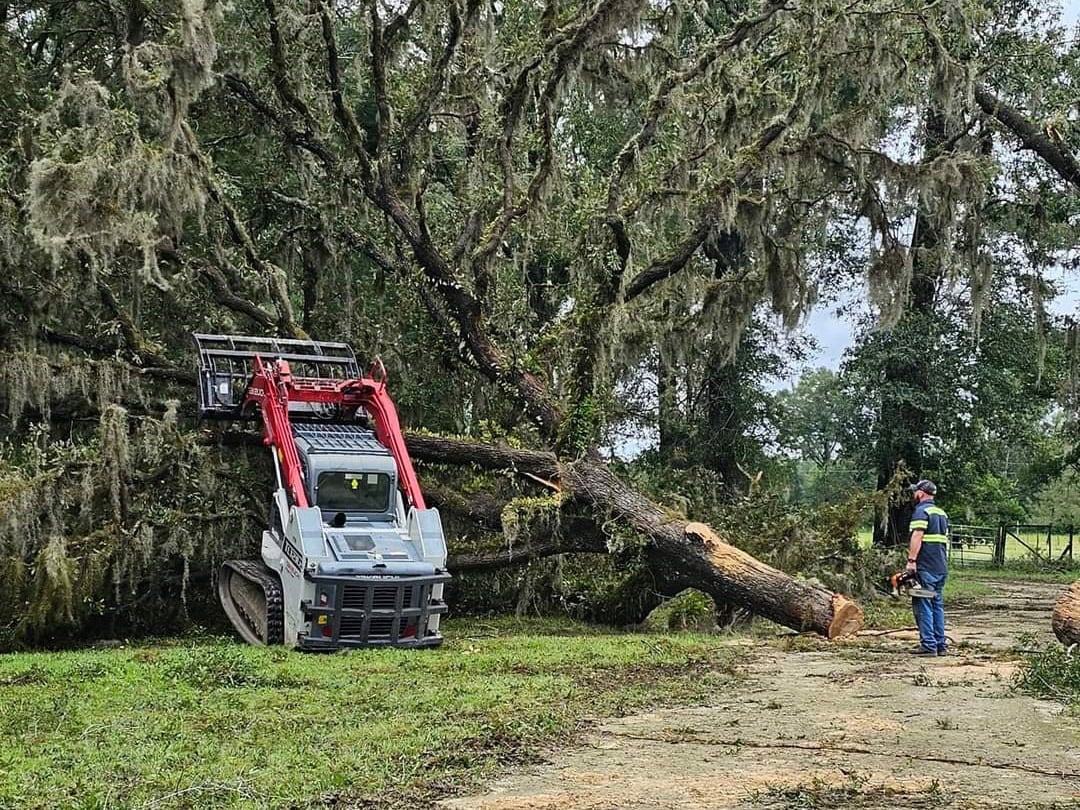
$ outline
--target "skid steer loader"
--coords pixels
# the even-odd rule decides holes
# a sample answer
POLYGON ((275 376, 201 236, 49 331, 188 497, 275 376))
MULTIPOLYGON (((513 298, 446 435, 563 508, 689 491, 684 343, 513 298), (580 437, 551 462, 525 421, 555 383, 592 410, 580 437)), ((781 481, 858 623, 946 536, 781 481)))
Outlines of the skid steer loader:
POLYGON ((283 644, 307 650, 332 650, 344 647, 389 646, 430 647, 442 643, 438 622, 447 609, 442 597, 447 552, 438 510, 427 508, 386 385, 386 373, 380 361, 363 377, 351 348, 342 343, 194 334, 199 360, 198 406, 201 418, 262 419, 264 442, 270 450, 276 484, 271 498, 269 524, 262 535, 260 560, 227 560, 219 571, 218 592, 225 613, 241 637, 251 645, 283 644))

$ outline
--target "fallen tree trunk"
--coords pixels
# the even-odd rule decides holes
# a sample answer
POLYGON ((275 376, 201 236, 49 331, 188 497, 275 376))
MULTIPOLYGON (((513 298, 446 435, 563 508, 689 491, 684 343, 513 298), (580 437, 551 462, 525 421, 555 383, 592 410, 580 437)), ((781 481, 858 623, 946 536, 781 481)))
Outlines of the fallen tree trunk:
MULTIPOLYGON (((720 604, 738 606, 792 629, 814 632, 831 639, 855 633, 862 627, 863 611, 853 600, 796 579, 762 562, 725 541, 705 524, 678 519, 618 479, 598 456, 589 456, 573 461, 562 461, 550 452, 519 449, 410 432, 405 438, 411 455, 417 460, 516 472, 557 485, 568 500, 584 503, 597 513, 594 524, 613 520, 647 539, 646 553, 654 576, 662 590, 671 595, 689 587, 706 591, 720 604)), ((561 538, 534 539, 514 552, 509 549, 451 557, 451 569, 457 563, 463 571, 488 569, 559 553, 606 550, 595 524, 590 532, 578 517, 578 523, 561 538)), ((257 440, 226 433, 221 437, 230 443, 245 443, 257 440)))
POLYGON ((418 459, 444 463, 467 463, 491 469, 509 469, 557 483, 566 497, 586 503, 596 511, 598 522, 614 521, 645 537, 648 543, 646 551, 654 575, 664 591, 672 594, 691 586, 707 592, 719 603, 742 606, 759 615, 796 630, 816 632, 830 639, 856 632, 862 625, 862 609, 844 596, 807 584, 765 564, 721 539, 708 525, 678 519, 618 479, 601 459, 593 455, 573 461, 561 461, 552 453, 505 448, 431 436, 410 434, 406 439, 411 453, 418 459))
POLYGON ((1069 586, 1056 602, 1052 614, 1052 628, 1055 635, 1064 645, 1071 645, 1080 642, 1080 580, 1069 586))

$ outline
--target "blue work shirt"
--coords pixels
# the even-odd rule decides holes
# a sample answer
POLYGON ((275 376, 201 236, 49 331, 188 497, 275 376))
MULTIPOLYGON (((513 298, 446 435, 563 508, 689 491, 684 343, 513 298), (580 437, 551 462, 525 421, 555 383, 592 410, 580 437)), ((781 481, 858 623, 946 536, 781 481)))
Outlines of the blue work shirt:
POLYGON ((924 532, 921 548, 916 560, 917 570, 931 574, 947 574, 948 529, 949 525, 947 513, 935 504, 933 498, 923 501, 916 506, 910 524, 910 532, 920 530, 924 532))

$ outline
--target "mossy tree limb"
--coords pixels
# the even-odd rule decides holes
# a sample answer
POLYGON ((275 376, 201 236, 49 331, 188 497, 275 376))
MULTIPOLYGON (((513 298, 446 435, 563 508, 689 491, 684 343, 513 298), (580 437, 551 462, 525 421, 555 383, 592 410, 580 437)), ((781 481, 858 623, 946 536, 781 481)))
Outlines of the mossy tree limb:
POLYGON ((742 607, 785 626, 834 638, 854 633, 862 626, 862 612, 858 605, 839 594, 805 583, 767 565, 724 541, 706 525, 672 517, 668 512, 620 480, 598 457, 590 456, 572 461, 559 461, 554 454, 495 447, 440 437, 410 434, 407 439, 411 455, 419 459, 443 463, 468 463, 492 469, 510 469, 559 481, 564 496, 591 506, 594 514, 640 535, 646 542, 645 552, 657 582, 664 592, 673 594, 692 586, 708 593, 720 603, 742 607))

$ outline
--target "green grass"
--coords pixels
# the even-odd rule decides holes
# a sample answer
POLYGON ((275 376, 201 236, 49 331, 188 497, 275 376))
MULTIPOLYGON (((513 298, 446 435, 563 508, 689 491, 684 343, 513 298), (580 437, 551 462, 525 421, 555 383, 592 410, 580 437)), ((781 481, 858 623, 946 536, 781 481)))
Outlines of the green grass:
POLYGON ((994 589, 990 586, 973 578, 967 570, 954 568, 949 573, 943 593, 943 597, 946 603, 969 602, 993 593, 994 589))
POLYGON ((864 611, 864 627, 871 629, 897 629, 914 625, 914 619, 910 599, 893 600, 888 598, 865 600, 862 604, 864 611))
POLYGON ((953 567, 950 571, 950 581, 991 580, 1014 580, 1034 582, 1063 583, 1070 583, 1080 578, 1080 567, 1051 567, 1035 564, 1012 563, 1003 568, 984 567, 953 567))
POLYGON ((109 649, 0 656, 0 808, 189 808, 310 807, 343 797, 359 803, 373 797, 413 807, 424 796, 446 793, 494 773, 500 763, 532 758, 540 745, 567 738, 590 717, 622 713, 654 702, 698 700, 736 676, 731 656, 716 637, 622 635, 565 621, 462 620, 448 623, 446 644, 433 651, 371 650, 319 656, 278 649, 245 647, 224 638, 109 649))
MULTIPOLYGON (((888 597, 863 600, 864 613, 864 624, 867 628, 888 629, 896 629, 913 626, 914 622, 910 599, 893 600, 888 597)), ((973 602, 979 598, 993 593, 993 588, 983 582, 975 581, 973 572, 953 569, 950 573, 945 586, 943 596, 947 606, 973 602)))
POLYGON ((860 547, 864 549, 869 549, 873 547, 873 528, 864 528, 857 531, 857 540, 860 547))

